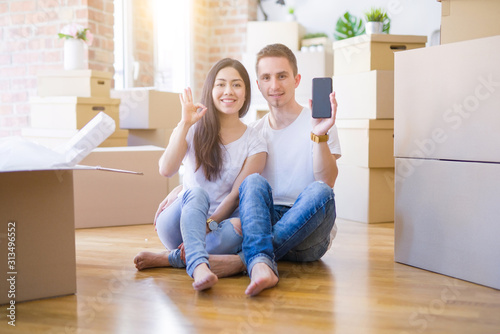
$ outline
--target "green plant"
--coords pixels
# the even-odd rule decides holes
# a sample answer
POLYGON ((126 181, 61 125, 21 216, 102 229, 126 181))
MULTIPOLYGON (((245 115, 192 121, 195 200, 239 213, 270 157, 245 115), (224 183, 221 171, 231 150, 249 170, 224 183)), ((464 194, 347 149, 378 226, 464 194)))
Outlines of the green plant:
POLYGON ((329 36, 325 33, 321 33, 321 32, 319 33, 309 33, 305 35, 304 35, 303 39, 309 39, 323 37, 327 37, 329 36))
POLYGON ((294 13, 294 7, 289 7, 288 9, 288 13, 291 15, 295 14, 294 13))
POLYGON ((365 33, 364 23, 363 23, 362 19, 356 17, 352 15, 347 11, 344 15, 339 18, 336 24, 336 28, 334 34, 335 40, 340 40, 349 38, 361 35, 365 33))
POLYGON ((388 33, 389 33, 390 27, 390 19, 385 11, 381 8, 373 8, 369 11, 365 13, 365 17, 368 23, 369 22, 382 22, 383 24, 383 32, 388 33))

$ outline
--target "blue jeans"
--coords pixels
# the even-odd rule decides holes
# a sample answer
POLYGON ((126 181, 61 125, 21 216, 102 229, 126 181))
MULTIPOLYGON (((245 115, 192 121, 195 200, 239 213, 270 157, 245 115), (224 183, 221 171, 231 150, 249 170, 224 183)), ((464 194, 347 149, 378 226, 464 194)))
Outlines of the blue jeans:
POLYGON ((272 190, 267 180, 258 174, 252 174, 245 179, 240 187, 240 213, 243 235, 243 252, 249 274, 256 263, 265 263, 278 275, 276 260, 297 261, 314 261, 319 259, 327 252, 330 241, 330 233, 334 225, 336 217, 334 195, 332 188, 323 182, 316 181, 312 183, 303 190, 292 207, 273 205, 272 190))
POLYGON ((173 267, 182 268, 186 267, 187 273, 192 277, 194 270, 199 264, 204 263, 209 264, 208 259, 208 254, 235 254, 241 251, 241 247, 243 238, 234 229, 229 218, 218 224, 218 229, 206 234, 206 223, 209 207, 209 197, 206 191, 201 188, 194 188, 186 191, 182 197, 176 199, 171 205, 161 212, 157 219, 156 229, 159 237, 164 246, 171 251, 169 255, 169 262, 173 267), (180 250, 177 248, 183 241, 186 255, 186 265, 182 260, 180 256, 180 250))

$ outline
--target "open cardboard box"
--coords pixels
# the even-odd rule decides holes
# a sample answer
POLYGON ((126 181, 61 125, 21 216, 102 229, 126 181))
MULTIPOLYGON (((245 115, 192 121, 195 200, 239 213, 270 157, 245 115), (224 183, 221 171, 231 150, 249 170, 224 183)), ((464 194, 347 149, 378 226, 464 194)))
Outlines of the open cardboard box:
POLYGON ((0 304, 4 304, 65 295, 76 293, 75 237, 74 233, 75 221, 73 194, 73 171, 82 169, 141 174, 136 172, 92 166, 77 165, 83 158, 111 134, 115 128, 114 121, 102 112, 77 133, 65 147, 58 152, 33 143, 10 139, 0 142, 0 246, 0 258, 4 259, 1 264, 0 304))

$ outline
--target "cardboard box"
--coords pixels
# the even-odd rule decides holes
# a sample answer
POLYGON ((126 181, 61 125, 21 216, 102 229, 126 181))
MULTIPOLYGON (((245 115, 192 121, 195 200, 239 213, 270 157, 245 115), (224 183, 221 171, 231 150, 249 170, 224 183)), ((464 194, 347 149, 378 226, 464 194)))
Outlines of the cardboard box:
MULTIPOLYGON (((12 278, 9 284, 0 285, 0 304, 52 297, 76 293, 75 239, 74 235, 75 219, 73 188, 73 170, 102 170, 132 174, 139 173, 107 168, 77 165, 84 156, 114 131, 115 125, 112 119, 104 113, 100 113, 71 139, 63 149, 55 151, 18 137, 10 137, 0 139, 0 201, 0 226, 4 232, 0 233, 0 256, 5 260, 1 265, 3 283, 12 278)), ((115 173, 102 173, 110 176, 115 173)))
MULTIPOLYGON (((301 105, 308 106, 309 101, 312 97, 312 79, 316 77, 333 77, 333 52, 330 50, 307 52, 294 52, 297 59, 298 68, 301 75, 301 81, 295 92, 296 99, 301 105)), ((261 94, 259 90, 257 94, 261 94)))
POLYGON ((448 44, 404 52, 396 53, 395 88, 395 156, 400 157, 409 157, 477 161, 500 162, 500 140, 496 140, 500 131, 500 69, 497 56, 500 52, 500 36, 485 38, 448 44))
POLYGON ((369 168, 342 164, 339 159, 338 167, 339 173, 334 189, 336 205, 337 217, 349 220, 366 223, 373 223, 394 222, 394 168, 369 168))
POLYGON ((152 145, 164 148, 166 148, 168 144, 171 135, 174 129, 129 129, 128 146, 133 146, 152 145))
POLYGON ((374 34, 366 35, 367 34, 339 41, 333 43, 334 55, 334 71, 335 75, 348 74, 364 72, 375 70, 394 70, 394 53, 405 50, 425 47, 427 36, 398 35, 380 34, 374 34))
POLYGON ((500 26, 498 23, 498 15, 500 11, 500 2, 496 0, 437 0, 441 2, 442 9, 441 26, 441 44, 445 44, 491 36, 500 35, 500 26))
POLYGON ((31 126, 35 128, 64 129, 80 129, 101 111, 105 113, 113 119, 118 126, 119 122, 119 108, 120 100, 108 98, 87 98, 66 96, 58 97, 30 97, 31 113, 31 126))
POLYGON ((1 264, 2 273, 1 278, 0 304, 9 303, 8 290, 14 290, 16 302, 73 294, 76 290, 76 276, 73 193, 73 184, 72 171, 53 171, 34 171, 0 172, 0 224, 1 228, 0 239, 0 256, 3 260, 1 264), (8 268, 8 245, 7 232, 9 227, 14 228, 15 238, 15 268, 8 268), (6 280, 12 275, 16 286, 12 289, 6 280))
POLYGON ((38 73, 38 96, 44 97, 49 96, 65 96, 88 97, 98 97, 109 98, 112 76, 111 72, 96 71, 88 70, 58 70, 42 71, 38 73))
POLYGON ((179 98, 179 93, 166 92, 155 90, 151 88, 134 88, 123 90, 111 90, 112 97, 121 99, 120 109, 120 127, 123 129, 152 129, 175 128, 181 119, 182 111, 182 107, 179 98))
POLYGON ((394 146, 394 124, 393 120, 337 120, 336 124, 342 149, 342 164, 370 168, 379 168, 394 167, 394 158, 393 154, 394 146))
POLYGON ((141 171, 144 175, 140 177, 131 177, 125 174, 115 173, 96 173, 92 171, 84 170, 74 171, 75 224, 75 228, 84 228, 144 224, 152 224, 159 204, 167 195, 170 191, 178 185, 178 174, 171 178, 162 177, 158 171, 158 162, 164 151, 162 147, 150 146, 137 146, 131 147, 97 148, 81 161, 86 165, 104 165, 110 168, 121 168, 141 171))
POLYGON ((339 106, 337 113, 337 119, 394 119, 394 71, 377 70, 352 74, 337 75, 333 76, 334 88, 339 106))
POLYGON ((396 158, 395 225, 395 261, 402 263, 487 286, 500 290, 500 266, 497 265, 500 252, 500 244, 497 239, 500 234, 499 218, 500 214, 500 182, 498 176, 500 172, 500 164, 396 158))
POLYGON ((246 52, 252 54, 256 54, 265 46, 269 44, 280 43, 285 45, 293 51, 298 51, 300 48, 302 39, 305 34, 305 29, 302 25, 295 21, 282 22, 274 21, 251 21, 247 23, 247 37, 246 52))

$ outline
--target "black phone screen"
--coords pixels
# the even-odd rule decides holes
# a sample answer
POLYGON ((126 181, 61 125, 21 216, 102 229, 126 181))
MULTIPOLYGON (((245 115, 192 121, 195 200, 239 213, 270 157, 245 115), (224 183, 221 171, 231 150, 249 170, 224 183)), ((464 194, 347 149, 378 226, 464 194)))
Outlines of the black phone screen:
POLYGON ((321 78, 312 78, 312 118, 330 118, 332 110, 329 96, 332 91, 332 77, 325 77, 321 78))

